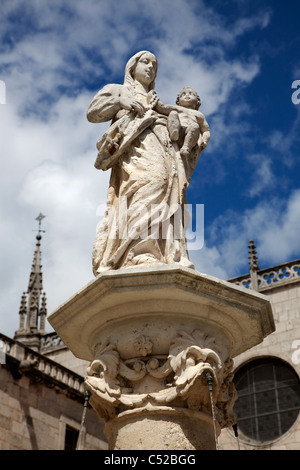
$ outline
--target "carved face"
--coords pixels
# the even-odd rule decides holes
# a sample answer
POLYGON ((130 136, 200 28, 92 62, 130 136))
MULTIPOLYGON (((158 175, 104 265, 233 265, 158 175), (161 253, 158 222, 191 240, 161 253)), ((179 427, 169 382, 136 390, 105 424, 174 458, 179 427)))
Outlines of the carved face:
POLYGON ((178 97, 178 104, 181 106, 194 109, 197 109, 198 97, 198 95, 194 89, 189 87, 185 87, 180 93, 178 97))
POLYGON ((140 58, 137 63, 133 74, 134 78, 138 81, 144 85, 148 86, 152 83, 155 78, 157 69, 157 63, 156 58, 153 54, 149 52, 145 52, 140 58))

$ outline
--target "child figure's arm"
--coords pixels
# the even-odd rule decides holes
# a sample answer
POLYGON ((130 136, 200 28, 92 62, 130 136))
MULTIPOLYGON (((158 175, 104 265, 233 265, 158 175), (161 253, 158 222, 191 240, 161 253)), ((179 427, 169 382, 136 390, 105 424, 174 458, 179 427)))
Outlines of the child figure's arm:
POLYGON ((163 103, 158 99, 154 109, 158 112, 165 115, 169 115, 171 111, 179 111, 178 106, 174 105, 165 104, 163 103))

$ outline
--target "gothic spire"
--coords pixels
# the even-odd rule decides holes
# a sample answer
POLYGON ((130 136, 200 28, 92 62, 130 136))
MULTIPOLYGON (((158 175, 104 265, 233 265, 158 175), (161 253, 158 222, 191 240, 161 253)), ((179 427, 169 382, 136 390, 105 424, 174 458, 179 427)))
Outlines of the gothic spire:
POLYGON ((25 321, 27 313, 27 303, 26 294, 24 291, 23 294, 21 298, 21 300, 19 312, 20 318, 19 329, 22 330, 25 328, 25 321))
POLYGON ((39 223, 36 238, 36 247, 34 254, 27 290, 27 303, 26 300, 26 295, 24 292, 21 299, 21 304, 19 312, 20 316, 19 330, 15 333, 15 338, 26 343, 32 347, 38 348, 40 334, 44 334, 46 310, 46 294, 44 293, 42 298, 43 283, 41 257, 41 233, 46 231, 41 229, 41 224, 42 220, 45 216, 40 213, 36 219, 39 223))
POLYGON ((34 253, 34 256, 31 270, 29 280, 27 292, 28 296, 27 324, 27 328, 32 332, 38 329, 38 320, 40 300, 41 294, 43 289, 42 276, 41 254, 40 245, 41 236, 40 229, 36 238, 36 249, 34 253))
POLYGON ((45 322, 47 315, 46 297, 46 293, 44 291, 41 301, 40 316, 40 330, 43 331, 45 330, 45 322))
POLYGON ((258 280, 257 271, 259 270, 258 261, 256 250, 256 247, 253 240, 251 240, 250 239, 248 249, 249 247, 249 258, 248 256, 250 269, 251 287, 252 289, 257 291, 258 289, 258 280))

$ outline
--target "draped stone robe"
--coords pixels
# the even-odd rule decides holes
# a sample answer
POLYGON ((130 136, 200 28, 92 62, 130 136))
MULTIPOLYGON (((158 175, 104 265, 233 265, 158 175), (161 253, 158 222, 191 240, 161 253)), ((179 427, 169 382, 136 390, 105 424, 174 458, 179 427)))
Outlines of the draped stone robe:
POLYGON ((112 124, 97 145, 99 151, 95 165, 98 169, 107 170, 111 167, 111 174, 107 200, 107 209, 96 235, 93 252, 93 268, 95 276, 104 270, 141 265, 178 264, 188 267, 194 267, 188 258, 184 226, 187 222, 185 189, 188 185, 188 176, 192 169, 182 162, 177 144, 171 141, 167 127, 167 117, 152 109, 151 100, 154 95, 137 93, 132 87, 125 85, 109 84, 99 91, 91 102, 87 115, 90 122, 104 122, 112 119, 112 124), (120 100, 121 91, 135 96, 146 108, 146 113, 140 117, 134 112, 121 109, 120 100))

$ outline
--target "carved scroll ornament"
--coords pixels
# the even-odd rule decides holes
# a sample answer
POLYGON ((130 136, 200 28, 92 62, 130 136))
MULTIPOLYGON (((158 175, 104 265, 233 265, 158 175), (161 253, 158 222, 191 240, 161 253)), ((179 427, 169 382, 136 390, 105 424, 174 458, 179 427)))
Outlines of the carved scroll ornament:
POLYGON ((124 410, 144 407, 148 405, 157 406, 176 406, 199 410, 211 413, 211 401, 206 376, 208 371, 213 379, 213 398, 216 406, 218 423, 223 427, 234 420, 232 409, 236 397, 234 387, 231 381, 232 361, 222 362, 219 349, 215 342, 214 338, 207 336, 198 330, 194 330, 191 334, 180 330, 171 342, 168 355, 150 355, 152 344, 150 338, 139 336, 135 342, 136 348, 141 354, 134 359, 122 360, 115 344, 98 344, 96 350, 95 357, 88 369, 85 381, 86 388, 92 393, 92 403, 96 404, 97 410, 105 420, 111 419, 124 410))

